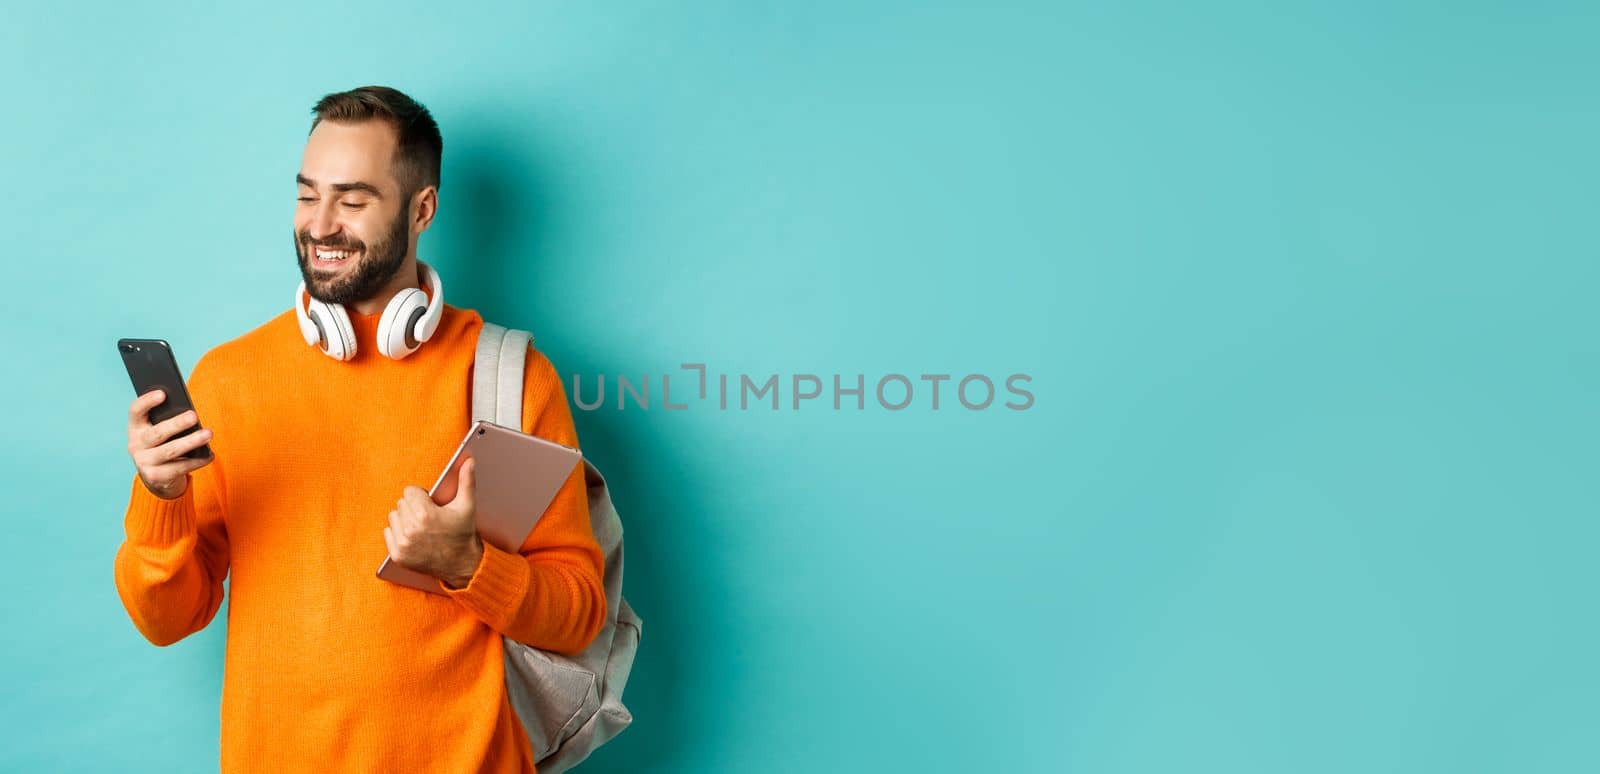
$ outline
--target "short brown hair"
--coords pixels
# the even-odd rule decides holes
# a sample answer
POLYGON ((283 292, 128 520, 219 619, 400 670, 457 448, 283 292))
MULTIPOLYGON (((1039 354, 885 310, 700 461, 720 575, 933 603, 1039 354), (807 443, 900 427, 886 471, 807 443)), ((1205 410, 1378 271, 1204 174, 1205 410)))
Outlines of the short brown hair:
POLYGON ((365 86, 347 91, 328 94, 321 98, 312 109, 314 116, 311 131, 323 120, 346 123, 378 119, 387 121, 397 130, 396 176, 407 199, 426 185, 439 186, 442 151, 442 138, 436 122, 425 107, 400 91, 385 86, 365 86))

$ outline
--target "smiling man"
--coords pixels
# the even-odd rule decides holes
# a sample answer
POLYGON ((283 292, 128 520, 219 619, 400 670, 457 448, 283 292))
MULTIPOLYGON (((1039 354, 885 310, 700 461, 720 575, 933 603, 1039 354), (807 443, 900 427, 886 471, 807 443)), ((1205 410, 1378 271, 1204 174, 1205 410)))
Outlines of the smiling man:
MULTIPOLYGON (((364 87, 319 100, 298 173, 293 237, 304 292, 296 291, 294 308, 203 354, 187 383, 197 411, 152 426, 147 413, 164 397, 156 391, 129 406, 129 452, 137 468, 114 568, 116 589, 136 628, 154 644, 169 645, 208 625, 221 605, 227 577, 229 604, 221 711, 220 761, 223 772, 533 772, 530 747, 505 694, 502 635, 544 649, 573 654, 585 648, 604 625, 603 559, 589 524, 582 467, 576 468, 518 552, 504 551, 477 538, 469 473, 456 500, 436 506, 420 486, 434 480, 470 423, 470 380, 481 316, 443 302, 442 281, 417 258, 417 242, 437 212, 442 140, 428 110, 392 88, 364 87), (379 580, 374 573, 386 555, 439 581, 435 594, 379 580), (213 462, 189 461, 183 453, 209 441, 213 462), (201 419, 206 430, 173 437, 201 419)), ((527 348, 521 430, 576 448, 576 434, 558 374, 543 353, 527 348)))

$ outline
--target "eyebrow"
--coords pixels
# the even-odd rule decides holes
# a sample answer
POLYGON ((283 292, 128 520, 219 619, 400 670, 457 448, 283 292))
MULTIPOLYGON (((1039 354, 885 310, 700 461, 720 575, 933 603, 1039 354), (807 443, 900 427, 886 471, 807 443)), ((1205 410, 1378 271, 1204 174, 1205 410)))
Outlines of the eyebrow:
MULTIPOLYGON (((369 183, 357 181, 358 182, 336 183, 330 185, 337 192, 359 191, 364 192, 376 198, 382 199, 382 195, 377 187, 369 183)), ((297 184, 317 188, 317 183, 301 174, 296 174, 297 184)))

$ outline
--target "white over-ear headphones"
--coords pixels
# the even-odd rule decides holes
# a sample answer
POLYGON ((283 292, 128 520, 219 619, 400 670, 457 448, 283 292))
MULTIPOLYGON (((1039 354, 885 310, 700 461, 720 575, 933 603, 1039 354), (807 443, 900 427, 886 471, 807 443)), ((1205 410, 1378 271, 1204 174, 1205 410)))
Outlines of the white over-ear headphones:
MULTIPOLYGON (((419 261, 426 274, 427 284, 433 289, 432 300, 421 288, 405 288, 398 293, 387 303, 376 333, 378 352, 389 358, 398 360, 412 353, 433 336, 443 312, 443 288, 439 275, 432 267, 419 261)), ((306 295, 306 286, 303 280, 296 289, 295 309, 301 332, 307 344, 317 346, 329 356, 345 362, 355 356, 357 349, 356 339, 348 314, 342 305, 325 303, 314 298, 302 304, 302 297, 306 295)))

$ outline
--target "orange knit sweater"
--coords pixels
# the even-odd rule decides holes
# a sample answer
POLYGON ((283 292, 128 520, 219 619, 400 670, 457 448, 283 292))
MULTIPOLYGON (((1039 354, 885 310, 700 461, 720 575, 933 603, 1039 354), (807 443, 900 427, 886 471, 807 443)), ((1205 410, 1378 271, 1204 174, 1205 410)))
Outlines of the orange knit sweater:
MULTIPOLYGON (((168 645, 208 625, 222 603, 224 578, 231 574, 221 715, 220 759, 222 772, 534 772, 530 748, 505 694, 502 634, 542 649, 576 653, 595 637, 606 619, 602 557, 589 525, 582 466, 574 471, 517 554, 487 545, 470 584, 440 596, 379 580, 374 573, 387 553, 382 531, 406 484, 429 488, 465 433, 470 417, 470 379, 481 316, 446 304, 436 335, 408 358, 390 361, 375 350, 379 314, 350 314, 359 348, 353 361, 336 362, 302 340, 293 309, 203 355, 187 383, 202 424, 213 429, 213 463, 193 473, 184 496, 166 501, 149 492, 135 473, 114 573, 119 595, 138 631, 155 644, 168 645)), ((570 446, 579 445, 565 395, 552 363, 530 346, 527 356, 521 430, 570 446)))

